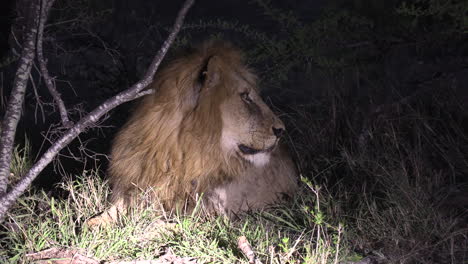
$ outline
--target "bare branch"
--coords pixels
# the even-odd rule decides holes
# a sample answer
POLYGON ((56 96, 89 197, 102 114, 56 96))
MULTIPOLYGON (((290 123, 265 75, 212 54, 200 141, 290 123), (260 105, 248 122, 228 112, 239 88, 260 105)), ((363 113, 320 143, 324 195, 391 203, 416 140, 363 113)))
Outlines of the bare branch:
POLYGON ((40 71, 48 89, 54 100, 58 106, 63 127, 69 128, 74 124, 69 120, 66 108, 60 94, 57 90, 53 81, 47 69, 43 54, 43 38, 44 26, 48 16, 48 14, 55 0, 42 0, 41 14, 40 19, 37 37, 37 57, 39 64, 40 71))
POLYGON ((34 16, 28 25, 30 30, 25 33, 23 46, 20 60, 18 68, 16 72, 12 90, 8 102, 6 111, 2 123, 0 142, 0 197, 3 197, 7 189, 11 158, 16 130, 21 114, 24 97, 29 78, 30 73, 35 54, 35 43, 37 32, 37 25, 39 17, 40 2, 37 0, 31 4, 31 12, 34 16))
POLYGON ((107 100, 102 104, 80 120, 50 147, 39 160, 17 184, 13 187, 9 193, 0 198, 0 219, 3 219, 7 211, 17 198, 28 188, 31 183, 37 176, 53 159, 58 153, 74 139, 86 128, 90 126, 96 122, 109 111, 121 104, 132 100, 146 87, 152 82, 155 73, 166 53, 180 30, 184 19, 188 11, 193 4, 195 0, 186 0, 182 8, 179 12, 172 30, 168 37, 154 58, 143 78, 126 90, 107 100))

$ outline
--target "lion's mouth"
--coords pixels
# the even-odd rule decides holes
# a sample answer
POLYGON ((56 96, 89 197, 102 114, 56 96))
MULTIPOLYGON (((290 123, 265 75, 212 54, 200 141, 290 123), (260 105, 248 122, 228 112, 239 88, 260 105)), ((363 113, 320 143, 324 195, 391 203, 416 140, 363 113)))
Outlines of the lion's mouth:
POLYGON ((271 152, 269 151, 273 150, 276 145, 277 144, 273 144, 271 147, 264 149, 257 149, 249 147, 243 144, 239 144, 238 147, 242 154, 247 155, 254 155, 260 153, 267 152, 271 152))

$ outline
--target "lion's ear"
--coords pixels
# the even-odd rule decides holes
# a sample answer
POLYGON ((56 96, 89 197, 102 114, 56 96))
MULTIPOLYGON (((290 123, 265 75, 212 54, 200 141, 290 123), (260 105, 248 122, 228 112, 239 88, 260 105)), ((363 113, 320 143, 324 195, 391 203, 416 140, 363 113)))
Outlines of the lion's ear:
POLYGON ((220 58, 217 56, 213 56, 208 59, 208 60, 205 67, 204 68, 201 73, 200 80, 202 84, 203 87, 212 87, 219 83, 220 81, 220 58))
POLYGON ((196 83, 188 92, 183 95, 182 105, 185 109, 190 110, 194 108, 199 102, 200 96, 202 92, 210 92, 210 88, 216 85, 220 82, 220 58, 217 56, 212 56, 205 62, 202 68, 199 73, 196 83))

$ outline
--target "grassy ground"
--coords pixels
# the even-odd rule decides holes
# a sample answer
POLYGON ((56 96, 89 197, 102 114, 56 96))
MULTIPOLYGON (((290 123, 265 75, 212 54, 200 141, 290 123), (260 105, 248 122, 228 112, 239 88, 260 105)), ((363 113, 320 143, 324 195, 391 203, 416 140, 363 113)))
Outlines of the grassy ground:
POLYGON ((210 217, 198 212, 183 216, 177 213, 162 212, 158 205, 137 209, 127 218, 123 219, 115 226, 108 226, 93 231, 82 225, 88 217, 102 211, 106 206, 106 197, 109 192, 107 184, 100 181, 98 175, 86 174, 74 181, 68 180, 57 187, 69 194, 67 199, 57 199, 44 192, 30 193, 22 198, 10 213, 3 226, 0 259, 4 259, 8 263, 29 263, 25 258, 26 253, 36 252, 53 247, 63 247, 71 249, 78 249, 81 254, 100 260, 112 261, 121 260, 147 260, 156 259, 169 249, 174 255, 182 257, 192 257, 201 263, 244 263, 248 260, 237 247, 237 238, 244 235, 251 245, 258 259, 265 263, 331 263, 345 256, 337 251, 339 246, 343 247, 343 228, 332 226, 318 208, 313 209, 313 200, 296 200, 294 207, 278 206, 260 214, 251 214, 238 221, 231 221, 222 217, 210 217))
MULTIPOLYGON (((294 201, 289 201, 287 205, 279 205, 259 213, 246 214, 239 220, 230 220, 224 217, 207 216, 200 208, 189 215, 178 212, 167 212, 162 210, 160 204, 148 204, 141 208, 136 208, 126 217, 120 220, 117 224, 90 230, 84 223, 89 217, 101 212, 109 206, 106 202, 110 191, 108 185, 94 172, 84 172, 80 176, 65 180, 56 186, 53 192, 32 189, 25 195, 19 199, 16 205, 9 213, 0 229, 0 259, 2 263, 31 263, 28 254, 54 248, 68 250, 100 261, 153 260, 169 253, 179 257, 192 257, 199 263, 245 263, 249 261, 238 247, 238 239, 242 236, 246 237, 256 255, 257 261, 264 263, 335 263, 349 256, 344 239, 345 231, 343 225, 327 217, 320 204, 325 203, 330 197, 322 196, 319 189, 306 180, 302 192, 315 195, 298 195, 294 201)), ((12 164, 12 177, 13 181, 30 167, 29 146, 27 141, 24 147, 15 148, 12 164)))
MULTIPOLYGON (((238 247, 237 240, 242 236, 246 237, 257 257, 262 263, 354 263, 366 257, 376 263, 465 263, 468 259, 468 236, 466 202, 466 183, 464 176, 468 171, 466 155, 467 138, 460 121, 455 119, 456 105, 446 102, 439 106, 435 100, 429 110, 417 104, 402 107, 397 111, 387 111, 358 131, 352 127, 356 112, 348 111, 344 103, 333 109, 334 103, 296 108, 288 116, 292 146, 303 176, 302 190, 293 201, 270 208, 264 212, 248 214, 239 220, 231 221, 222 217, 205 216, 201 210, 189 215, 161 211, 160 205, 154 204, 136 210, 116 225, 95 230, 86 229, 83 224, 86 219, 102 211, 108 206, 106 199, 110 190, 95 172, 85 172, 74 180, 66 179, 51 193, 33 189, 19 200, 15 208, 11 210, 1 229, 0 259, 7 263, 28 263, 26 254, 56 247, 69 249, 101 261, 136 260, 151 260, 168 253, 181 257, 193 257, 200 263, 248 263, 247 258, 238 247)), ((21 168, 27 167, 27 150, 17 148, 12 168, 15 173, 21 173, 21 168)))

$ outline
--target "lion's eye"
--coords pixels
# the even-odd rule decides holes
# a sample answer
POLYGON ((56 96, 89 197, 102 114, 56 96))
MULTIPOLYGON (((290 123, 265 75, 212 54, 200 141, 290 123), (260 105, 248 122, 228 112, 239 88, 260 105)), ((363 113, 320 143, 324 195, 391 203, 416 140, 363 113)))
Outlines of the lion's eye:
POLYGON ((244 92, 240 94, 241 99, 247 103, 251 103, 252 101, 252 99, 250 97, 248 92, 244 92))

